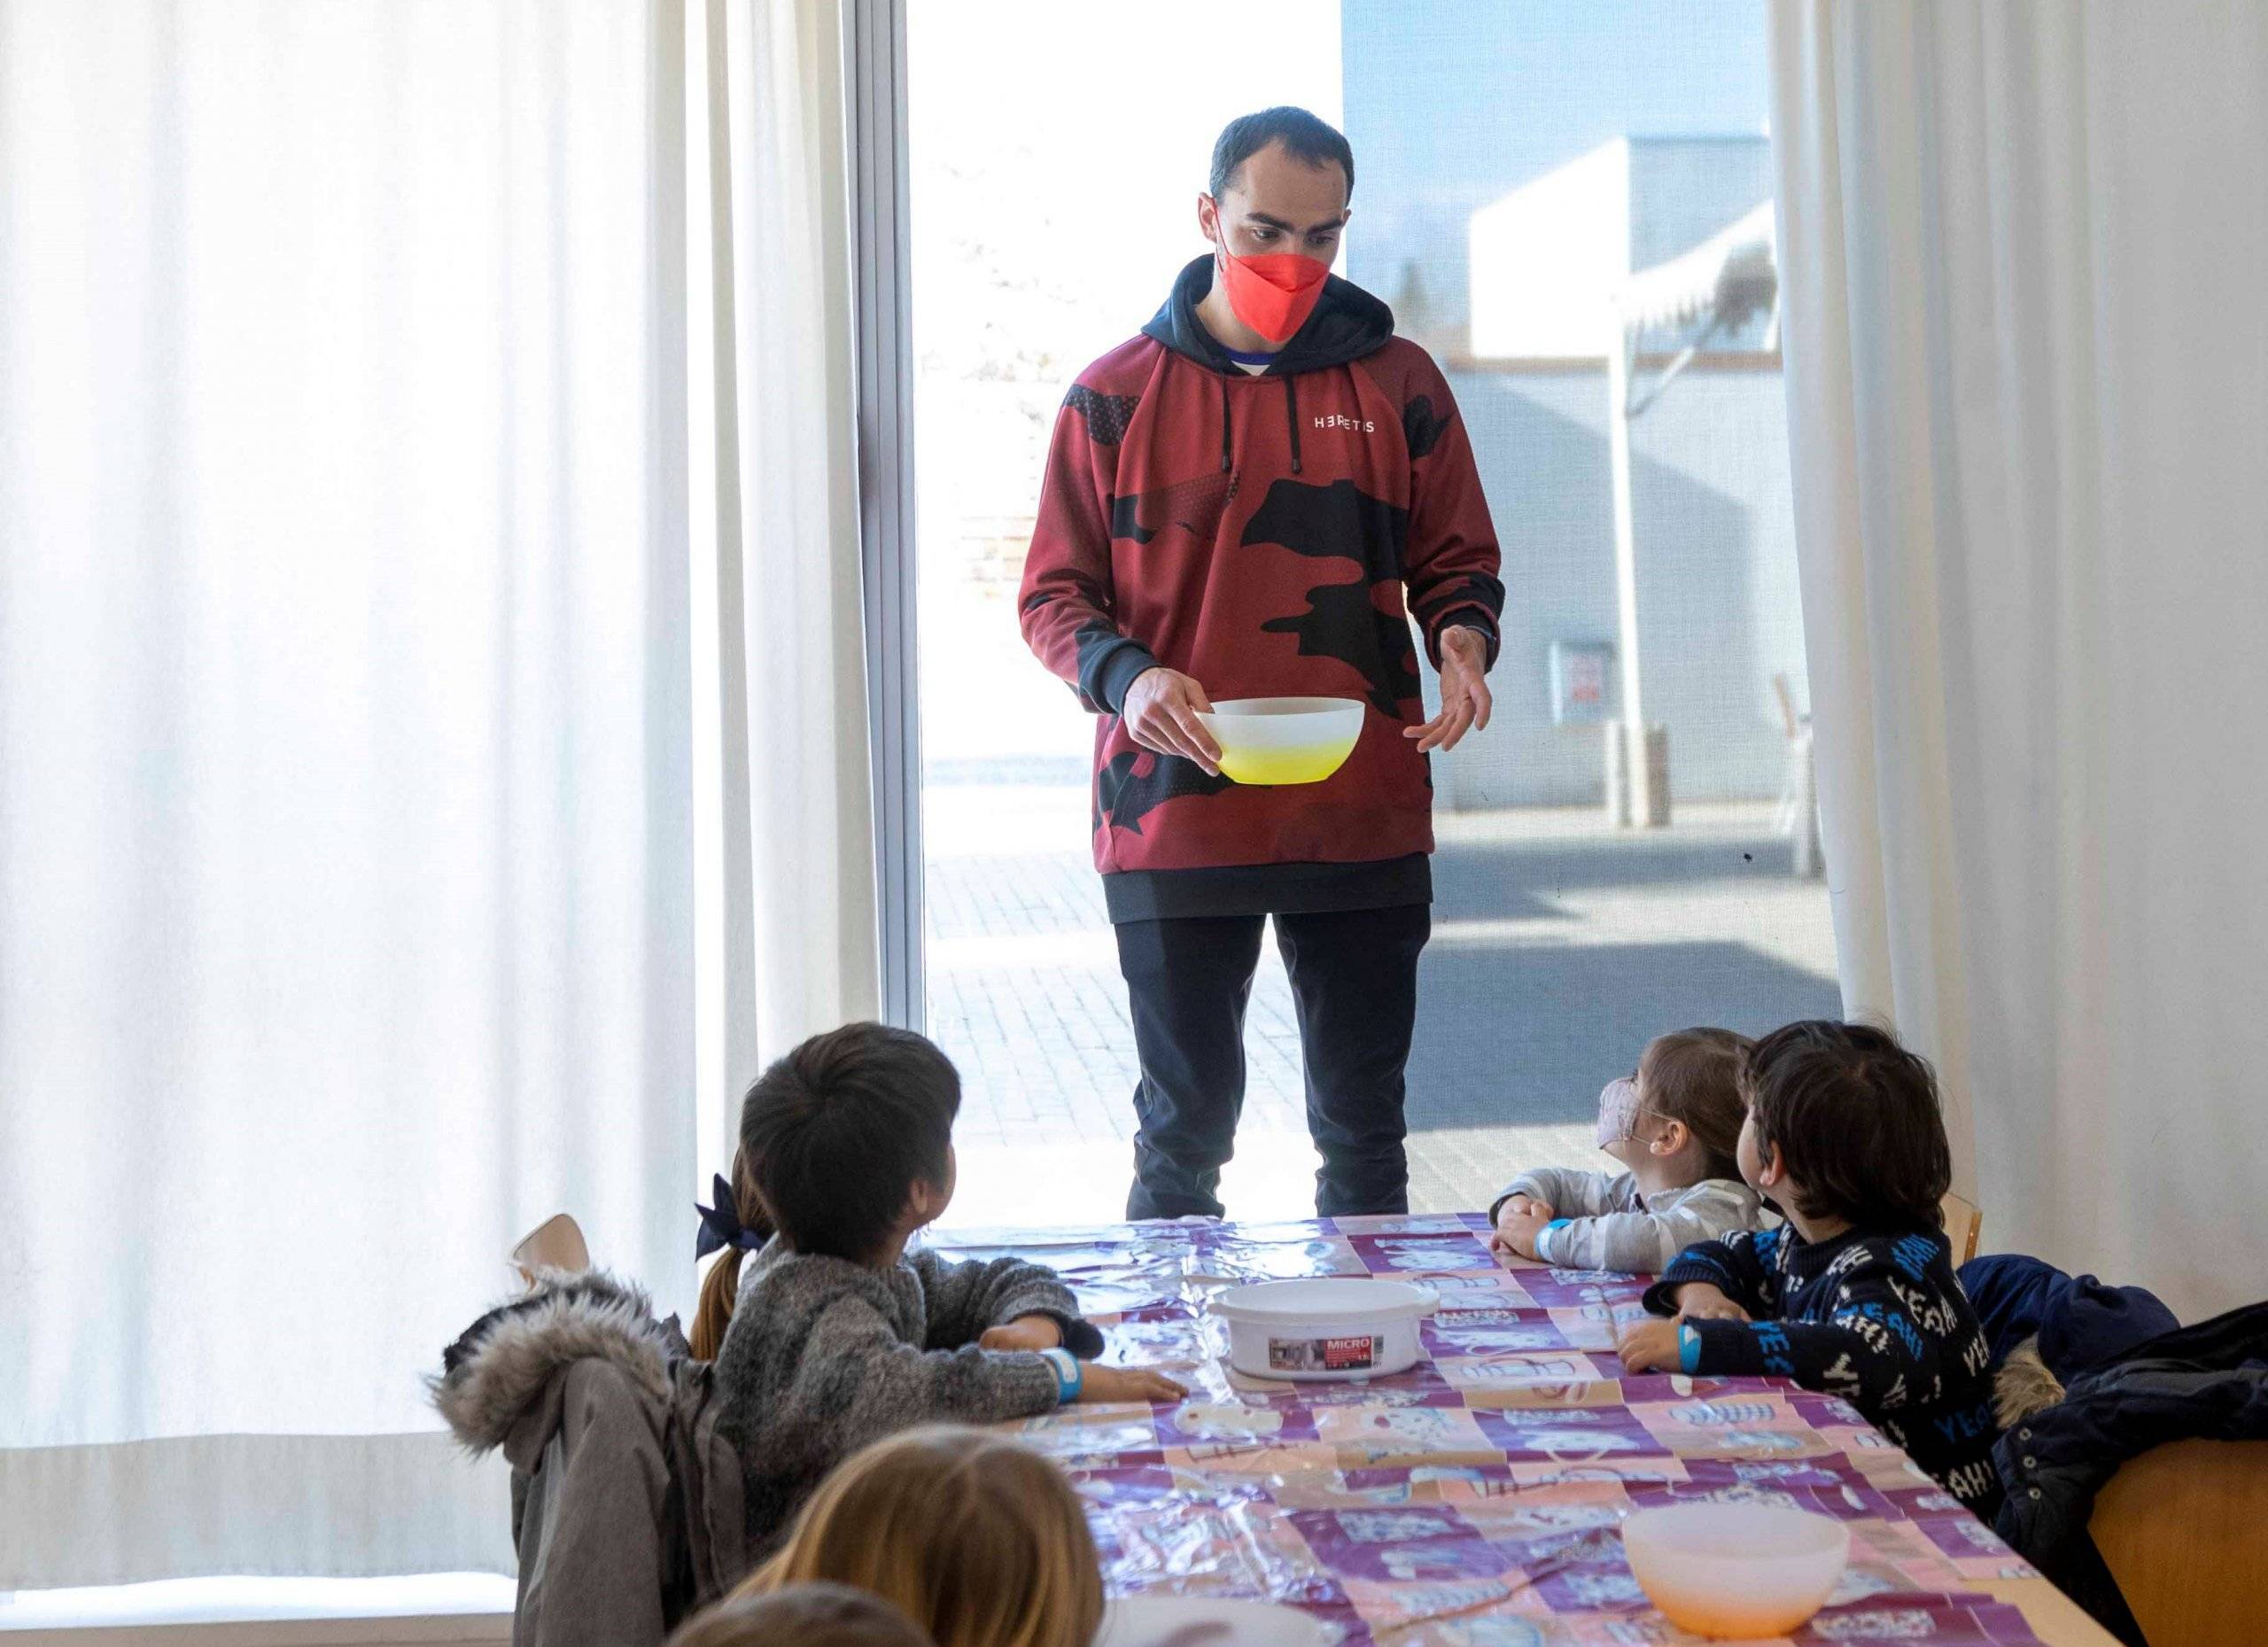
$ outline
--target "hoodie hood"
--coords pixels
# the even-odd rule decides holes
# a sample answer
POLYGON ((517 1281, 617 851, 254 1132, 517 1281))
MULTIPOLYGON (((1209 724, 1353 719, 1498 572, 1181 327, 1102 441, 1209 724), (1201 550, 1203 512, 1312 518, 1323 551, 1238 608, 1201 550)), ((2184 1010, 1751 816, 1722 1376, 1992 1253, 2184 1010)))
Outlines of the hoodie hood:
MULTIPOLYGON (((1264 376, 1285 377, 1345 364, 1375 353, 1394 336, 1394 316, 1388 306, 1352 283, 1333 276, 1327 278, 1317 307, 1298 332, 1285 344, 1264 376)), ((1215 259, 1209 254, 1195 259, 1181 271, 1162 307, 1143 330, 1145 334, 1183 356, 1219 373, 1242 376, 1242 370, 1200 320, 1196 308, 1211 289, 1215 259)))

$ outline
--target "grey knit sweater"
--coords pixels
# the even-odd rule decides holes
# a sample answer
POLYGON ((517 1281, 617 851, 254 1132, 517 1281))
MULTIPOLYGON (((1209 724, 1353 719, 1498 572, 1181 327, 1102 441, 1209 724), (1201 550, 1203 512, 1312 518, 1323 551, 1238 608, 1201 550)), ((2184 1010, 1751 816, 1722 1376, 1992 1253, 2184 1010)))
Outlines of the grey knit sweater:
POLYGON ((737 1447, 742 1460, 747 1528, 752 1554, 762 1554, 781 1535, 800 1503, 835 1464, 873 1440, 930 1421, 990 1423, 1037 1415, 1057 1407, 1059 1384, 1053 1365, 1036 1352, 986 1352, 975 1346, 983 1331, 1031 1314, 1050 1317, 1063 1329, 1065 1347, 1084 1358, 1100 1354, 1102 1335, 1078 1315, 1076 1299, 1050 1270, 1012 1259, 951 1264, 918 1249, 885 1271, 833 1257, 795 1254, 775 1239, 748 1264, 716 1367, 721 1398, 718 1431, 737 1447))

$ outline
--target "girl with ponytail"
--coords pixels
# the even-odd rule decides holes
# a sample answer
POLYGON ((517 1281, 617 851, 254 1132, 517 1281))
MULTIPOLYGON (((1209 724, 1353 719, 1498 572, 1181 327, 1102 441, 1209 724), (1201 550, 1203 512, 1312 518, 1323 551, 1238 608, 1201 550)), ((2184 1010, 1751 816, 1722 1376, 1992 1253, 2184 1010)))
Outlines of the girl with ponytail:
POLYGON ((689 1341, 695 1357, 713 1362, 719 1353, 736 1303, 742 1260, 746 1253, 761 1249, 774 1233, 773 1221, 765 1208, 745 1150, 735 1153, 731 1183, 720 1176, 714 1178, 717 1207, 699 1207, 701 1225, 696 1242, 696 1260, 719 1253, 703 1280, 689 1341))

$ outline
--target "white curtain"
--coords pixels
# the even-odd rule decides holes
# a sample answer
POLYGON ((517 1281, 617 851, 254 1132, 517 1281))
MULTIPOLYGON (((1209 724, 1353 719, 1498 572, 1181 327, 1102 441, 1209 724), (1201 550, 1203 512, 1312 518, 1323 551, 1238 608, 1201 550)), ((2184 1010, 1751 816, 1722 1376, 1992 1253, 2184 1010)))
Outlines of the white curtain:
MULTIPOLYGON (((510 1567, 501 1472, 467 1466, 439 1433, 416 1380, 474 1312, 506 1290, 510 1241, 562 1207, 584 1222, 597 1255, 683 1309, 693 1294, 690 1199, 758 1049, 857 998, 873 950, 850 485, 842 299, 822 297, 821 260, 843 258, 841 131, 767 103, 797 68, 752 76, 718 154, 736 210, 721 246, 710 240, 704 18, 672 2, 378 0, 181 6, 29 0, 0 7, 0 1589, 214 1573, 346 1574, 510 1567), (792 284, 760 276, 796 203, 812 245, 792 284)), ((800 17, 808 68, 834 8, 782 4, 739 19, 800 17)))
POLYGON ((1889 1018, 1942 1067, 1964 1177, 1984 1208, 1985 1244, 2158 1288, 2185 1316, 2257 1297, 2268 1271, 2268 1227, 2257 1216, 2268 1127, 2259 1086, 2268 1062, 2268 857, 2258 845, 2268 795, 2268 8, 2198 3, 1774 0, 1771 25, 1794 484, 1825 833, 1848 1007, 1889 1018))
POLYGON ((695 213, 693 391, 696 563, 713 572, 722 722, 716 816, 722 818, 714 897, 702 899, 721 957, 717 1035, 703 1040, 704 1137, 726 1170, 742 1092, 757 1069, 812 1032, 880 1014, 874 844, 861 602, 842 13, 836 0, 703 0, 693 21, 696 98, 691 183, 695 213))

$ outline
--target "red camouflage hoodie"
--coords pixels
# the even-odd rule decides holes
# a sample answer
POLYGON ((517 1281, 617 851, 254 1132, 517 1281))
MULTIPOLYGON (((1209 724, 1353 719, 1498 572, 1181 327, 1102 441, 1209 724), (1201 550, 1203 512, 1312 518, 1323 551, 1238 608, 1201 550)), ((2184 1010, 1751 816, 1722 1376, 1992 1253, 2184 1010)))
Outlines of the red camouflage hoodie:
POLYGON ((1391 310, 1351 283, 1331 277, 1313 315, 1262 375, 1247 374, 1205 329, 1195 310, 1211 285, 1211 259, 1191 263, 1149 326, 1080 375, 1059 413, 1020 602, 1022 633, 1037 656, 1097 711, 1093 849, 1114 920, 1375 907, 1430 900, 1431 789, 1428 764, 1402 731, 1424 719, 1410 613, 1437 667, 1441 633, 1460 624, 1485 633, 1493 665, 1503 598, 1499 551, 1465 430, 1443 376, 1422 347, 1394 337, 1391 310), (1140 672, 1160 663, 1192 676, 1212 698, 1336 695, 1371 705, 1355 750, 1335 775, 1316 785, 1249 787, 1134 744, 1118 719, 1126 692, 1140 672))

